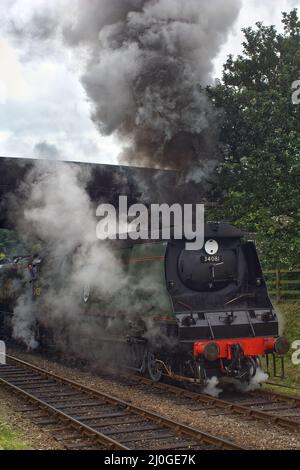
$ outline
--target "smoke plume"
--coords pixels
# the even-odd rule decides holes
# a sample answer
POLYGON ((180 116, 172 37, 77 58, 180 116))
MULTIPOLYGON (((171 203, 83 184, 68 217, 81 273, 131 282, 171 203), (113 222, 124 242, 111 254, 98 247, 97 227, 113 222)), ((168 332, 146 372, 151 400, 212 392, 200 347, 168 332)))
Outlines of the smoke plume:
MULTIPOLYGON (((92 108, 92 118, 100 132, 107 135, 115 133, 122 138, 124 149, 119 161, 141 166, 184 170, 188 176, 199 181, 213 170, 219 157, 218 142, 218 131, 220 116, 207 96, 205 87, 212 82, 213 62, 224 42, 240 10, 240 0, 214 0, 210 2, 203 0, 78 0, 69 3, 62 0, 45 3, 39 0, 36 12, 10 20, 10 30, 15 38, 31 40, 35 48, 37 42, 49 44, 51 40, 61 40, 79 61, 83 69, 81 80, 92 108), (66 6, 69 14, 65 15, 66 6)), ((20 2, 14 1, 14 8, 20 2)))
MULTIPOLYGON (((187 178, 199 181, 211 174, 220 157, 218 147, 218 131, 220 115, 208 98, 205 87, 212 82, 213 62, 225 40, 239 12, 240 0, 214 1, 196 0, 76 0, 35 1, 35 9, 18 0, 9 0, 7 12, 3 12, 4 21, 14 40, 23 44, 24 60, 34 53, 58 54, 62 45, 72 58, 71 63, 81 70, 81 81, 92 109, 92 118, 102 135, 117 134, 124 143, 120 161, 140 166, 182 170, 187 178)), ((63 340, 67 350, 87 351, 93 356, 93 340, 99 344, 100 335, 106 333, 96 318, 83 319, 82 292, 86 286, 109 305, 116 316, 107 327, 115 332, 122 327, 121 312, 130 311, 137 314, 154 310, 158 302, 158 287, 162 285, 159 278, 150 279, 146 276, 133 286, 110 247, 95 244, 95 228, 94 209, 85 189, 89 176, 83 169, 71 165, 57 170, 56 166, 42 162, 34 165, 21 191, 21 199, 15 201, 14 212, 20 232, 47 250, 42 302, 42 308, 32 306, 27 296, 20 298, 14 313, 14 336, 23 339, 29 347, 35 346, 34 325, 42 319, 45 325, 54 326, 58 341, 63 340), (60 283, 63 272, 65 283, 60 283)), ((56 149, 41 141, 36 148, 57 158, 56 149)))

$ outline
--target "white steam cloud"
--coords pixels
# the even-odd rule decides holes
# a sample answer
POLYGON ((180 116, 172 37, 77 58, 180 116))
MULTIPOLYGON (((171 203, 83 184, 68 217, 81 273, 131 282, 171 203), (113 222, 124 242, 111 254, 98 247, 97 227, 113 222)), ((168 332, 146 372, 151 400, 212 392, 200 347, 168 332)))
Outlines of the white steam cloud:
POLYGON ((269 375, 263 371, 260 367, 258 367, 254 376, 254 377, 250 378, 250 379, 249 383, 245 383, 237 382, 235 384, 237 389, 242 392, 245 393, 257 390, 258 389, 266 382, 268 381, 269 377, 269 375))
POLYGON ((216 398, 218 398, 221 393, 224 390, 218 387, 219 383, 219 379, 217 377, 213 377, 209 379, 208 379, 205 386, 203 390, 203 393, 213 397, 216 398))
POLYGON ((56 324, 60 334, 60 328, 66 329, 64 337, 68 337, 74 329, 74 341, 80 341, 82 334, 81 327, 88 328, 83 323, 84 288, 88 285, 90 290, 94 289, 99 297, 107 299, 116 295, 125 281, 120 263, 105 244, 98 245, 96 238, 96 221, 92 204, 85 190, 90 173, 85 168, 73 165, 63 164, 57 166, 49 162, 36 162, 20 191, 23 200, 17 197, 15 206, 22 209, 16 215, 18 222, 18 231, 25 234, 28 239, 35 242, 37 251, 42 250, 42 293, 40 301, 32 302, 31 288, 27 287, 25 294, 20 297, 13 314, 14 338, 21 340, 31 348, 38 345, 34 336, 35 323, 47 324, 54 329, 56 324))
POLYGON ((16 194, 10 196, 10 211, 14 216, 19 234, 28 239, 33 248, 35 261, 41 259, 40 272, 37 283, 30 283, 29 273, 25 272, 25 290, 14 290, 18 299, 13 314, 13 337, 22 342, 30 349, 36 348, 39 344, 38 332, 43 328, 53 333, 52 343, 62 352, 100 364, 111 358, 111 345, 102 341, 112 337, 125 338, 131 328, 143 332, 148 341, 154 345, 165 344, 168 340, 159 330, 152 321, 153 314, 161 305, 165 298, 165 291, 162 274, 154 269, 139 276, 131 272, 122 261, 121 251, 104 242, 98 241, 96 237, 96 210, 85 189, 89 181, 90 173, 86 166, 42 161, 36 161, 16 194), (33 299, 32 290, 37 287, 41 289, 40 297, 33 299))

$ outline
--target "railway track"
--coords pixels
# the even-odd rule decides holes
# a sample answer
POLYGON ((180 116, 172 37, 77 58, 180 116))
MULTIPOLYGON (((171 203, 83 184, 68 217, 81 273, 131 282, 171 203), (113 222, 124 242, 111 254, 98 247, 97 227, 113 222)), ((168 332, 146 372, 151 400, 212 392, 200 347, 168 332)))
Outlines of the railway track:
POLYGON ((0 383, 24 399, 27 403, 19 411, 25 412, 32 421, 41 426, 61 442, 65 449, 74 450, 84 449, 135 450, 215 450, 219 449, 230 450, 244 450, 242 447, 216 436, 211 435, 174 421, 98 391, 89 388, 11 356, 7 356, 7 365, 0 366, 0 383))
POLYGON ((300 396, 288 395, 263 389, 260 389, 253 392, 241 393, 237 392, 225 394, 225 398, 217 398, 200 393, 187 390, 177 385, 173 385, 163 382, 154 382, 144 377, 131 375, 127 377, 134 382, 150 387, 162 392, 164 396, 168 393, 178 397, 180 399, 185 401, 188 399, 192 402, 194 410, 203 410, 212 416, 231 414, 238 415, 247 419, 255 419, 283 427, 293 432, 300 432, 300 396))
POLYGON ((282 383, 280 383, 270 381, 266 382, 267 385, 271 385, 271 386, 285 389, 296 392, 300 392, 300 386, 296 386, 299 385, 300 385, 300 384, 295 384, 297 385, 292 386, 288 384, 282 383))

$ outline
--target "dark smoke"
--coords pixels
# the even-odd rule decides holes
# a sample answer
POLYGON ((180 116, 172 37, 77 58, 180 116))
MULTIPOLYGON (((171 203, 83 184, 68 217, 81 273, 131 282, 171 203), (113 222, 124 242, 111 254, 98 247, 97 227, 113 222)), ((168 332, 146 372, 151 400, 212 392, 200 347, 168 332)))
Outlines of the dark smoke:
POLYGON ((212 4, 202 0, 171 0, 114 2, 102 0, 92 2, 88 11, 83 8, 83 1, 78 0, 76 22, 64 31, 65 40, 72 46, 86 43, 90 49, 91 55, 82 81, 93 107, 93 119, 101 132, 105 134, 117 132, 127 144, 120 161, 136 165, 187 170, 199 168, 196 177, 200 180, 204 174, 210 173, 212 160, 217 160, 218 154, 217 142, 218 138, 219 116, 206 95, 204 88, 211 80, 212 62, 238 13, 239 1, 220 2, 215 0, 212 4))
POLYGON ((212 81, 213 62, 226 38, 239 12, 240 0, 214 0, 210 2, 203 0, 77 0, 71 3, 60 0, 46 4, 39 2, 40 8, 32 14, 30 22, 14 21, 11 28, 16 35, 20 36, 22 29, 26 37, 38 41, 61 38, 83 65, 82 83, 92 106, 92 117, 101 134, 117 133, 123 140, 124 149, 119 161, 141 166, 184 170, 192 178, 199 181, 205 176, 211 173, 219 157, 218 142, 218 132, 220 116, 206 95, 205 88, 212 81))

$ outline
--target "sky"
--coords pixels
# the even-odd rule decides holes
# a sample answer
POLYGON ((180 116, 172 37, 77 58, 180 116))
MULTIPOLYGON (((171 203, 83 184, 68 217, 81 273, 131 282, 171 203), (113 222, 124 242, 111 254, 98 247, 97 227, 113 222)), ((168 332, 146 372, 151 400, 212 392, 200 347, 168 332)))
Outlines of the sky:
MULTIPOLYGON (((121 144, 115 136, 101 137, 90 117, 90 105, 80 82, 76 68, 66 51, 52 55, 46 53, 24 60, 24 51, 21 46, 16 45, 0 27, 0 156, 31 158, 35 157, 52 158, 64 160, 95 162, 111 164, 117 163, 121 148, 121 144)), ((223 65, 229 53, 236 55, 242 52, 243 35, 240 30, 244 27, 253 26, 258 21, 262 21, 266 24, 274 24, 281 29, 281 12, 296 7, 300 8, 300 0, 243 0, 239 16, 228 38, 214 62, 215 66, 214 78, 221 77, 223 65)), ((28 10, 37 6, 37 0, 20 0, 28 10)), ((9 4, 12 0, 1 0, 0 10, 5 9, 5 4, 9 4)))

